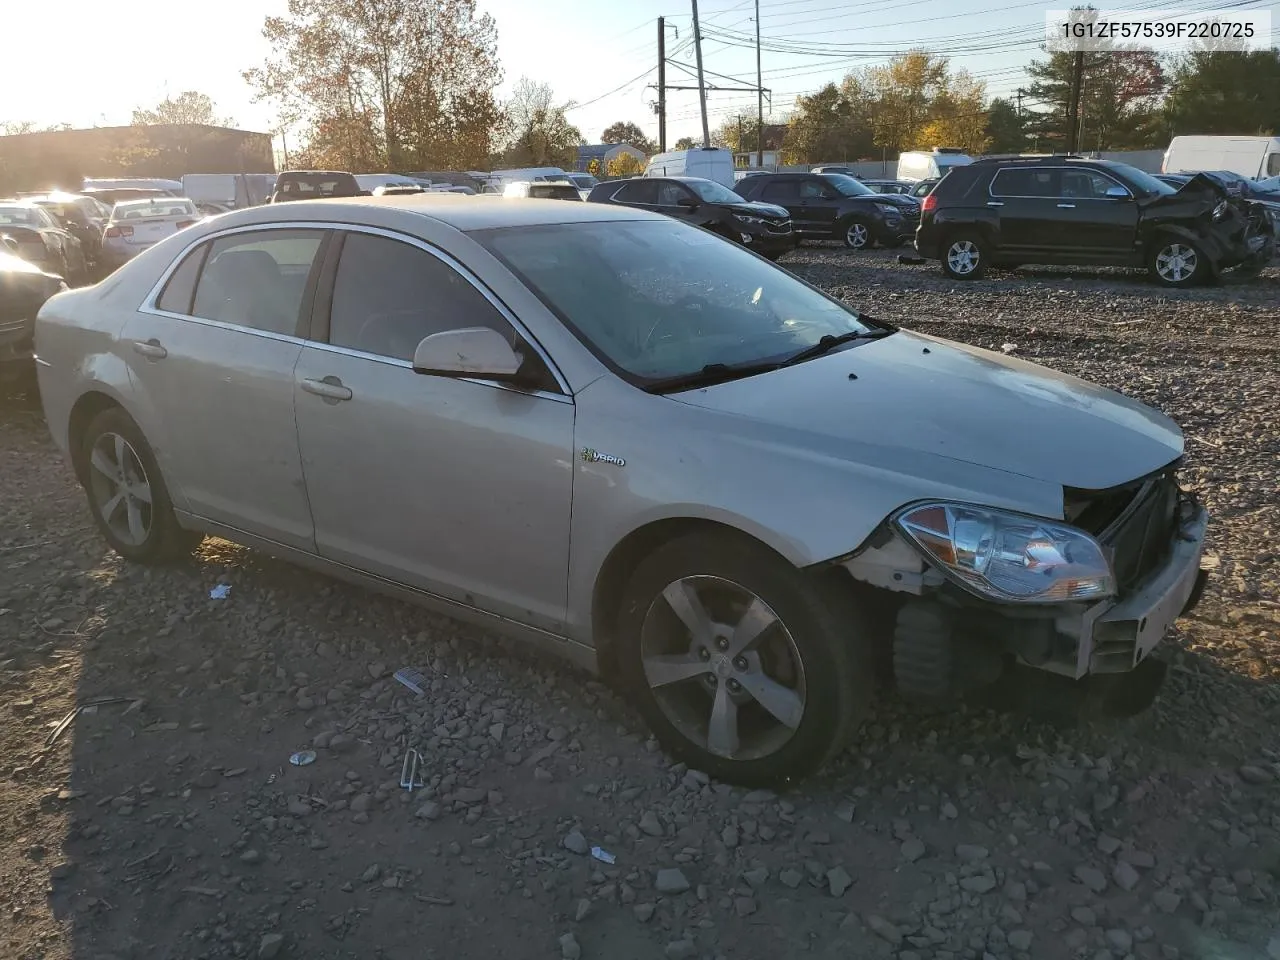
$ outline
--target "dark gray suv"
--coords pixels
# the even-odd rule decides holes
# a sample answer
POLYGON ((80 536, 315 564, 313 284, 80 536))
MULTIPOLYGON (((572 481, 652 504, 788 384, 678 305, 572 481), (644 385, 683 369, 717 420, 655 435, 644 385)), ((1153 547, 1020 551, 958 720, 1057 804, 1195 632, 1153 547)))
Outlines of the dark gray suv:
POLYGON ((785 208, 790 212, 795 233, 803 239, 839 240, 851 249, 864 249, 876 244, 896 248, 912 238, 919 223, 920 203, 910 196, 877 193, 854 178, 843 174, 781 173, 751 176, 738 183, 737 190, 745 199, 775 204, 785 208))

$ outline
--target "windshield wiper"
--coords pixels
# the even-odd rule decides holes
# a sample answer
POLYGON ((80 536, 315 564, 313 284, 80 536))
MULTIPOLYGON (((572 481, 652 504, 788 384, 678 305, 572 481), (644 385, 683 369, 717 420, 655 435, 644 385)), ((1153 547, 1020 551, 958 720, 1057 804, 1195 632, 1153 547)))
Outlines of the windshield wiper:
POLYGON ((650 393, 662 393, 708 386, 771 371, 779 368, 783 363, 771 362, 736 365, 720 363, 707 364, 696 372, 659 379, 644 385, 643 389, 650 393))
POLYGON ((840 345, 857 341, 879 339, 891 334, 896 331, 888 326, 882 328, 858 332, 850 332, 839 335, 824 335, 816 343, 797 352, 782 362, 779 366, 788 366, 796 364, 824 355, 840 345))

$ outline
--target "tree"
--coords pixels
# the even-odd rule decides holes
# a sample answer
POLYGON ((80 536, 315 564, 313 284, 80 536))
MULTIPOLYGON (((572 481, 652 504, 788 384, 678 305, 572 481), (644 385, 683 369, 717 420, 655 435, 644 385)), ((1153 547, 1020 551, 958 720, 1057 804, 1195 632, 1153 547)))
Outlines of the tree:
POLYGON ((647 155, 651 155, 657 152, 656 145, 648 139, 639 126, 632 122, 618 121, 606 128, 601 135, 601 142, 607 144, 628 143, 647 155))
POLYGON ((607 167, 607 173, 609 177, 615 178, 632 177, 643 173, 646 165, 630 153, 623 152, 608 162, 607 167))
POLYGON ((566 120, 565 112, 569 104, 559 105, 555 104, 553 90, 548 84, 535 82, 526 77, 518 82, 506 107, 506 117, 511 139, 506 151, 504 162, 511 166, 551 166, 570 167, 576 162, 578 146, 584 143, 580 131, 566 120))
POLYGON ((235 126, 234 121, 229 118, 221 118, 216 115, 214 102, 208 95, 195 91, 184 91, 176 97, 167 98, 151 109, 137 108, 132 113, 131 124, 137 126, 171 124, 187 124, 213 126, 235 126))
POLYGON ((857 124, 849 97, 832 82, 812 94, 799 96, 782 145, 783 158, 786 163, 813 163, 825 160, 851 159, 860 155, 859 147, 870 147, 870 137, 866 136, 863 143, 857 142, 857 124))
POLYGON ((1248 134, 1277 135, 1280 127, 1280 48, 1264 51, 1243 52, 1201 51, 1191 53, 1173 62, 1170 87, 1164 106, 1164 123, 1169 134, 1248 134))
POLYGON ((1014 104, 1009 99, 997 98, 991 102, 986 117, 985 135, 989 141, 988 148, 991 152, 998 154, 1010 153, 1015 154, 1025 151, 1026 141, 1023 120, 1014 104))
POLYGON ((284 124, 305 123, 318 147, 346 160, 339 166, 358 169, 474 168, 487 162, 503 119, 494 94, 502 76, 496 55, 496 29, 492 16, 477 14, 475 0, 289 0, 286 17, 267 17, 262 31, 274 51, 264 66, 243 73, 259 98, 275 102, 284 124))
POLYGON ((678 139, 673 146, 673 150, 686 150, 695 149, 698 145, 694 138, 686 136, 678 139))
POLYGON ((602 171, 600 159, 597 157, 590 160, 587 166, 587 172, 591 175, 598 178, 602 175, 602 171))

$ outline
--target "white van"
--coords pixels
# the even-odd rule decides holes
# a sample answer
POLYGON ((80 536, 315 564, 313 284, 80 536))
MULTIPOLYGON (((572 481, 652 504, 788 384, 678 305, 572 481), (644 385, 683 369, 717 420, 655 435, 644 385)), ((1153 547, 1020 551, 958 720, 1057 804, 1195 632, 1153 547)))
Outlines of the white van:
POLYGON ((181 181, 165 179, 149 178, 83 178, 81 191, 131 189, 141 189, 162 191, 173 196, 182 196, 183 185, 181 181))
POLYGON ((203 210, 207 207, 221 207, 227 209, 239 209, 266 203, 274 190, 275 174, 184 174, 182 180, 183 194, 203 210))
POLYGON ((1161 173, 1175 173, 1226 170, 1250 179, 1264 179, 1280 176, 1280 137, 1252 136, 1180 136, 1174 137, 1164 156, 1161 173))
POLYGON ((372 191, 378 187, 390 185, 397 186, 428 186, 429 182, 425 183, 421 180, 403 175, 391 173, 367 173, 354 175, 357 182, 362 190, 372 191))
POLYGON ((911 151, 900 153, 898 163, 896 180, 912 182, 940 178, 953 167, 971 164, 974 160, 957 148, 936 147, 931 151, 911 151))
POLYGON ((697 177, 714 181, 730 189, 734 187, 736 180, 732 152, 725 148, 696 148, 688 150, 672 151, 658 154, 649 159, 644 173, 644 177, 667 177, 674 176, 697 177))

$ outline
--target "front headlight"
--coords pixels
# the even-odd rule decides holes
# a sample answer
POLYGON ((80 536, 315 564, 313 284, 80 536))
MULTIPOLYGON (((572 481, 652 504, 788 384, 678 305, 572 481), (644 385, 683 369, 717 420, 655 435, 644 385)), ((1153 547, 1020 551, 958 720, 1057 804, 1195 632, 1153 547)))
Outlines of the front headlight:
POLYGON ((988 598, 1007 602, 1054 603, 1103 598, 1116 593, 1112 569, 1099 544, 1088 534, 1061 523, 981 507, 951 503, 930 503, 911 507, 894 519, 899 531, 929 559, 970 590, 988 598))
POLYGON ((895 204, 878 202, 874 205, 886 214, 901 215, 901 208, 895 204))
POLYGON ((734 218, 741 223, 754 224, 761 224, 765 222, 762 218, 753 216, 738 214, 733 214, 734 218))
POLYGON ((1214 208, 1212 214, 1213 220, 1219 221, 1225 218, 1229 209, 1228 201, 1224 200, 1218 203, 1214 208))

